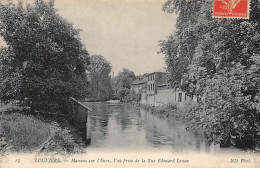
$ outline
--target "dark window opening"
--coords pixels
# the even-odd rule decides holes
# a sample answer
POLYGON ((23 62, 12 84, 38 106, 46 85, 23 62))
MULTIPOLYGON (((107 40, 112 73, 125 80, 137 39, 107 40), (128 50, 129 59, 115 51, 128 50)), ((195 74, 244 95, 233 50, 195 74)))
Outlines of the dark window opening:
POLYGON ((182 102, 182 93, 179 93, 178 102, 182 102))

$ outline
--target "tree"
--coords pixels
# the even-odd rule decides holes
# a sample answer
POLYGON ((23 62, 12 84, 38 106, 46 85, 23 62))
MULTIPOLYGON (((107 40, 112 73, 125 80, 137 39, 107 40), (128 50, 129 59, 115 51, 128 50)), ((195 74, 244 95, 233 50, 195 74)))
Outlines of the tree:
POLYGON ((135 79, 136 78, 134 72, 128 69, 124 68, 122 72, 119 72, 117 76, 115 76, 115 77, 112 81, 113 90, 116 97, 121 100, 130 92, 131 84, 135 79))
POLYGON ((112 90, 111 85, 111 79, 109 73, 110 75, 111 69, 111 65, 103 56, 99 55, 92 55, 90 59, 90 65, 87 67, 89 72, 90 72, 90 97, 92 98, 96 98, 100 100, 106 100, 110 99, 111 94, 112 90))
POLYGON ((3 72, 5 77, 2 82, 1 99, 12 99, 14 98, 22 100, 27 97, 32 103, 31 105, 32 109, 67 112, 68 101, 71 96, 78 99, 85 98, 87 91, 87 83, 85 67, 89 62, 89 55, 80 40, 79 35, 79 30, 73 28, 73 25, 60 16, 54 6, 54 1, 46 2, 42 0, 35 0, 33 5, 28 4, 25 6, 21 1, 16 5, 10 2, 6 4, 0 3, 0 33, 8 47, 8 52, 1 60, 2 67, 7 68, 3 72))
POLYGON ((195 94, 201 98, 197 105, 188 107, 189 121, 198 127, 203 127, 209 139, 213 142, 224 144, 232 143, 237 146, 257 149, 259 146, 260 135, 259 128, 259 84, 260 80, 259 76, 260 38, 260 23, 259 19, 260 15, 259 9, 260 5, 258 0, 251 0, 250 9, 250 17, 248 20, 238 19, 217 19, 212 17, 212 9, 213 1, 203 0, 194 1, 190 0, 169 0, 163 5, 163 10, 167 12, 176 12, 178 15, 176 26, 176 31, 166 40, 161 42, 161 52, 165 54, 165 59, 170 76, 169 82, 173 85, 177 85, 186 74, 186 91, 191 94, 195 94))

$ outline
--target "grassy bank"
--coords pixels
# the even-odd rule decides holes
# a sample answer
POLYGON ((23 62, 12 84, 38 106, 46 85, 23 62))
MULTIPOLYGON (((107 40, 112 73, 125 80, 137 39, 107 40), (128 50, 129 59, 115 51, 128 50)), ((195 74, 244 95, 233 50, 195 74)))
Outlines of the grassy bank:
POLYGON ((75 141, 75 139, 70 132, 70 130, 62 128, 56 123, 54 122, 51 123, 44 120, 39 117, 29 116, 31 115, 25 115, 17 112, 15 113, 6 113, 0 114, 0 123, 1 147, 1 151, 6 153, 11 152, 47 152, 63 154, 83 152, 82 144, 75 141))

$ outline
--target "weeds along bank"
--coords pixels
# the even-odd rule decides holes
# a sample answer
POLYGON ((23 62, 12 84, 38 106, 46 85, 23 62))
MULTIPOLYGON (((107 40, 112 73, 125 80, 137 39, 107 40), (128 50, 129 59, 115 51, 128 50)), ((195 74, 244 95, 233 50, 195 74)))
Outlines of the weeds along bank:
POLYGON ((148 105, 140 104, 141 107, 146 110, 150 110, 152 112, 150 113, 156 114, 161 117, 170 118, 179 119, 184 121, 186 120, 184 120, 186 115, 184 110, 177 107, 178 106, 174 104, 170 104, 170 103, 166 105, 156 106, 156 107, 152 105, 148 105))
POLYGON ((6 112, 1 114, 0 115, 0 128, 1 154, 6 154, 14 152, 32 152, 64 154, 73 153, 78 153, 83 152, 83 143, 77 142, 75 138, 69 129, 63 128, 56 122, 51 122, 47 121, 43 118, 30 115, 26 115, 19 112, 6 112))

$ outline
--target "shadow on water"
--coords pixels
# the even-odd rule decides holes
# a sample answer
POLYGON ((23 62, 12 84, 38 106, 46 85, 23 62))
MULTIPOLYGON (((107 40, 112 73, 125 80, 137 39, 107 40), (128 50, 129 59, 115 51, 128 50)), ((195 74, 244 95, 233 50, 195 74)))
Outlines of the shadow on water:
POLYGON ((129 148, 140 149, 138 148, 170 149, 176 152, 180 152, 193 151, 211 153, 217 152, 220 150, 220 146, 209 145, 203 133, 194 133, 186 130, 186 126, 185 123, 171 119, 160 118, 148 111, 132 105, 119 103, 117 104, 110 104, 100 102, 102 103, 84 103, 93 110, 88 116, 87 131, 88 138, 91 138, 91 143, 88 148, 121 148, 125 149, 129 148))

